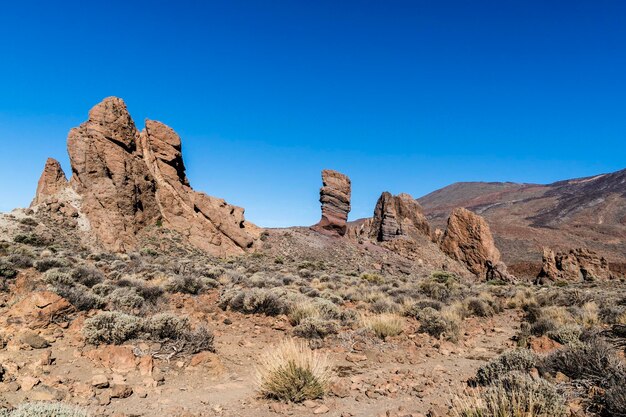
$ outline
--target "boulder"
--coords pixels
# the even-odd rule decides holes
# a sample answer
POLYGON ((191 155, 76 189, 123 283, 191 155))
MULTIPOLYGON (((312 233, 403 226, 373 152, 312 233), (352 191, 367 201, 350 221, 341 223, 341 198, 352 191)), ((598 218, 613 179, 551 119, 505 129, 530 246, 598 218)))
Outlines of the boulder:
POLYGON ((144 131, 138 131, 122 99, 110 96, 90 110, 87 121, 70 131, 68 138, 68 151, 73 174, 68 185, 57 161, 51 160, 46 166, 33 204, 38 205, 48 196, 64 188, 68 190, 65 201, 57 202, 74 208, 76 217, 85 218, 86 229, 104 249, 119 252, 137 249, 140 234, 151 227, 162 226, 179 233, 195 246, 214 255, 240 254, 251 248, 261 232, 257 227, 245 221, 243 209, 229 204, 223 200, 193 191, 186 176, 180 137, 169 127, 157 121, 146 120, 144 131))
POLYGON ((485 220, 480 216, 464 208, 456 208, 452 212, 448 220, 446 229, 441 239, 440 244, 441 249, 450 257, 465 264, 468 269, 473 273, 483 279, 487 279, 487 274, 491 266, 491 270, 495 266, 500 264, 500 254, 495 245, 494 240, 489 227, 485 220))
POLYGON ((12 325, 25 326, 32 329, 37 329, 44 328, 55 322, 66 320, 66 316, 75 311, 72 305, 65 299, 52 292, 46 291, 37 291, 29 294, 23 299, 10 307, 5 316, 7 324, 12 325))
POLYGON ((608 280, 614 278, 609 268, 609 263, 605 258, 590 250, 583 248, 572 249, 568 252, 555 252, 549 248, 543 248, 542 268, 535 281, 536 284, 545 284, 558 281, 571 283, 587 281, 608 280))
POLYGON ((68 182, 66 177, 59 162, 52 158, 48 158, 43 171, 40 177, 37 188, 35 197, 31 205, 32 206, 43 203, 45 201, 56 195, 67 187, 68 182))
POLYGON ((322 177, 323 186, 320 190, 320 199, 322 215, 321 219, 313 228, 319 232, 342 236, 346 234, 348 213, 352 210, 350 205, 351 193, 351 180, 345 175, 333 170, 322 170, 322 177))
POLYGON ((380 242, 389 241, 400 238, 409 239, 416 239, 420 236, 430 237, 430 227, 428 222, 419 203, 408 194, 404 193, 394 196, 388 192, 384 192, 378 200, 374 211, 374 215, 370 227, 370 238, 380 242))

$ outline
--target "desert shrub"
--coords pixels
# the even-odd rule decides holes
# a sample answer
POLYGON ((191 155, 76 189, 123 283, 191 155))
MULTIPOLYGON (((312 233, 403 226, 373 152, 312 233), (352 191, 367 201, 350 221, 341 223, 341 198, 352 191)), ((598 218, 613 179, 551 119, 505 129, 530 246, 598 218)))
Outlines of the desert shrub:
POLYGON ((419 320, 420 324, 418 331, 421 333, 426 333, 436 338, 441 338, 442 336, 451 341, 457 341, 460 333, 460 324, 461 318, 453 311, 447 309, 440 311, 438 311, 430 307, 426 307, 420 311, 416 318, 419 320))
POLYGON ((446 271, 434 271, 433 273, 432 271, 430 278, 435 281, 440 283, 457 282, 459 281, 459 278, 453 273, 446 271))
POLYGON ((87 342, 95 345, 102 344, 120 344, 138 336, 142 330, 143 324, 141 318, 123 313, 117 312, 102 312, 86 320, 83 329, 83 334, 87 342))
POLYGON ((106 297, 113 291, 118 287, 111 281, 107 280, 103 282, 95 285, 91 288, 91 289, 93 293, 98 295, 102 297, 106 297))
POLYGON ((305 295, 311 298, 315 298, 320 297, 321 293, 316 289, 309 286, 301 286, 299 289, 300 292, 305 295))
POLYGON ((89 417, 90 414, 87 411, 77 407, 61 403, 43 402, 35 402, 31 403, 25 403, 20 405, 9 413, 7 415, 11 417, 89 417))
POLYGON ((379 285, 384 284, 385 280, 383 277, 378 274, 372 273, 364 273, 361 275, 361 279, 365 281, 370 283, 379 285))
POLYGON ((306 317, 299 322, 299 323, 293 330, 294 335, 309 339, 322 339, 329 335, 337 333, 338 329, 336 322, 318 317, 306 317))
POLYGON ((25 268, 29 268, 33 266, 33 259, 31 256, 24 254, 12 254, 8 259, 8 260, 14 267, 23 269, 25 268))
POLYGON ((581 311, 577 319, 577 320, 583 327, 588 329, 594 327, 600 323, 599 312, 599 308, 595 302, 591 301, 586 303, 581 307, 581 311))
MULTIPOLYGON (((600 318, 604 323, 609 324, 620 324, 620 320, 626 319, 626 307, 619 305, 606 305, 601 307, 599 313, 600 318)), ((622 324, 626 324, 625 320, 622 324)))
POLYGON ((190 276, 183 276, 178 275, 171 277, 165 286, 166 290, 173 293, 198 294, 204 289, 204 284, 202 279, 196 277, 190 276))
POLYGON ((35 262, 35 268, 40 272, 45 272, 53 268, 62 268, 67 266, 69 264, 65 261, 60 259, 52 258, 45 258, 47 259, 42 259, 35 262))
POLYGON ((176 340, 183 337, 186 332, 190 330, 189 320, 185 317, 181 317, 168 313, 160 313, 146 319, 144 326, 145 331, 149 333, 152 339, 157 340, 163 340, 167 339, 176 340))
POLYGON ((580 338, 582 334, 582 330, 581 327, 575 324, 568 324, 546 332, 546 335, 550 338, 562 344, 566 345, 570 345, 575 344, 580 342, 580 338))
POLYGON ((540 363, 540 371, 553 373, 560 372, 572 379, 585 380, 593 382, 598 385, 605 387, 610 386, 614 383, 622 383, 626 378, 626 370, 624 365, 617 356, 613 348, 604 341, 599 338, 593 338, 583 343, 566 347, 551 353, 540 363))
POLYGON ((370 305, 370 310, 374 313, 378 314, 387 313, 398 313, 400 310, 400 306, 393 301, 387 298, 380 298, 370 305))
POLYGON ((34 227, 38 225, 40 223, 34 219, 30 217, 26 217, 19 220, 19 223, 27 226, 31 226, 34 227))
POLYGON ((454 400, 453 415, 461 417, 564 417, 568 415, 564 397, 560 395, 553 385, 542 379, 534 379, 527 375, 515 372, 511 372, 496 380, 490 385, 475 391, 471 396, 454 400))
POLYGON ((95 268, 87 266, 81 265, 72 271, 71 275, 74 281, 91 288, 91 287, 104 281, 104 276, 102 272, 95 268))
POLYGON ((0 278, 11 279, 16 277, 18 273, 18 271, 10 264, 6 262, 2 261, 0 261, 0 278))
MULTIPOLYGON (((118 287, 122 287, 133 288, 145 301, 149 302, 154 303, 163 295, 164 291, 160 286, 156 285, 151 285, 143 281, 134 279, 121 279, 116 283, 118 287)), ((113 291, 114 287, 109 292, 113 291)))
POLYGON ((363 321, 364 326, 371 331, 378 337, 384 340, 388 337, 399 335, 403 331, 404 325, 404 320, 399 315, 388 313, 384 313, 373 316, 365 317, 364 316, 363 321))
POLYGON ((132 312, 132 311, 142 307, 144 303, 144 298, 140 295, 134 287, 121 287, 114 290, 106 297, 109 304, 109 309, 118 310, 126 312, 132 312))
POLYGON ((19 234, 14 238, 14 242, 23 244, 31 246, 45 246, 48 242, 42 237, 35 234, 19 234))
POLYGON ((293 326, 298 326, 304 319, 319 317, 321 314, 316 305, 312 301, 307 303, 302 303, 294 304, 289 310, 288 314, 288 318, 290 322, 293 326))
POLYGON ((606 391, 603 399, 604 405, 609 416, 616 417, 626 417, 626 384, 622 383, 615 383, 608 389, 606 391))
POLYGON ((454 280, 450 280, 445 282, 440 282, 431 278, 426 280, 422 281, 418 284, 419 291, 425 296, 441 302, 445 302, 451 299, 455 291, 457 285, 454 280))
POLYGON ((91 292, 89 288, 81 284, 71 285, 58 284, 52 287, 53 292, 66 299, 77 309, 81 311, 87 311, 94 309, 102 308, 105 304, 105 300, 101 297, 91 292))
POLYGON ((261 357, 257 370, 257 381, 258 391, 265 397, 283 401, 299 402, 321 398, 328 390, 331 378, 331 368, 327 357, 317 351, 313 351, 304 344, 290 340, 286 340, 276 347, 261 357))
POLYGON ((476 297, 472 297, 468 298, 465 302, 465 307, 470 316, 485 317, 490 317, 497 313, 502 312, 502 307, 492 295, 485 293, 476 297))
POLYGON ((285 299, 285 292, 254 288, 250 289, 236 290, 228 291, 223 293, 220 299, 220 307, 224 310, 228 308, 237 311, 248 314, 264 314, 270 316, 288 313, 290 305, 289 301, 285 299))
POLYGON ((412 317, 417 318, 420 312, 425 308, 431 308, 435 310, 439 311, 443 308, 443 304, 439 301, 428 299, 423 299, 409 305, 404 309, 403 314, 408 317, 412 317))
POLYGON ((486 385, 491 383, 503 375, 512 371, 527 372, 537 365, 538 357, 532 351, 525 349, 518 349, 505 352, 499 356, 491 360, 486 364, 480 367, 477 372, 474 382, 479 385, 486 385))
POLYGON ((43 275, 43 281, 47 284, 55 286, 59 286, 62 285, 67 286, 71 286, 75 283, 70 273, 64 270, 57 268, 53 268, 46 271, 43 275))

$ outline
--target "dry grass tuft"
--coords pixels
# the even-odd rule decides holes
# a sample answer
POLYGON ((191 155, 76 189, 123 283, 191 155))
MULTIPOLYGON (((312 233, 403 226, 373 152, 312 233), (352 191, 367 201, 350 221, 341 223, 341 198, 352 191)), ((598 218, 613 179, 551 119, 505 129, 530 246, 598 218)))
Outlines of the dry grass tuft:
POLYGON ((378 337, 384 340, 388 337, 396 336, 402 333, 404 328, 404 321, 402 317, 396 314, 390 313, 385 313, 362 318, 363 325, 374 333, 378 337))
POLYGON ((257 370, 258 391, 265 397, 287 402, 300 402, 320 398, 327 392, 331 378, 331 367, 327 356, 316 351, 312 351, 303 342, 297 342, 292 339, 287 339, 261 357, 257 370))

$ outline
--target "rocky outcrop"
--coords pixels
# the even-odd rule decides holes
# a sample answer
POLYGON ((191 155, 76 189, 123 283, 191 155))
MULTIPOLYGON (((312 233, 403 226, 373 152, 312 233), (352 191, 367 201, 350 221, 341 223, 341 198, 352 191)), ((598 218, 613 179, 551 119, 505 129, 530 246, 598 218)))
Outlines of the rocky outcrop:
MULTIPOLYGON (((223 200, 194 191, 189 185, 182 157, 180 137, 170 128, 159 122, 147 120, 144 131, 138 132, 123 100, 110 96, 90 110, 88 121, 70 131, 68 138, 68 150, 73 174, 68 186, 78 197, 78 202, 73 202, 79 212, 88 219, 90 230, 100 245, 109 250, 124 251, 136 248, 139 234, 149 227, 160 225, 180 233, 193 245, 210 253, 220 255, 241 253, 251 248, 260 231, 253 225, 245 221, 243 209, 230 205, 223 200)), ((47 194, 38 190, 36 202, 47 194)))
POLYGON ((612 279, 613 276, 610 270, 608 261, 594 252, 584 248, 573 249, 568 252, 555 252, 549 248, 543 248, 542 268, 535 282, 538 284, 545 284, 553 282, 569 282, 569 283, 612 279))
POLYGON ((347 218, 351 208, 350 204, 351 192, 351 180, 345 175, 333 170, 322 170, 322 177, 323 186, 320 190, 320 200, 322 212, 321 220, 312 228, 318 231, 337 235, 341 236, 345 235, 347 228, 347 218))
POLYGON ((464 208, 455 208, 448 219, 447 227, 440 241, 440 247, 448 256, 465 264, 471 272, 483 279, 496 279, 513 280, 512 276, 506 272, 506 268, 500 260, 500 254, 495 245, 489 226, 482 217, 464 208))
POLYGON ((383 192, 377 202, 370 228, 370 238, 382 242, 389 241, 400 238, 407 239, 416 239, 421 236, 430 236, 430 227, 427 220, 419 203, 408 194, 404 193, 394 196, 387 192, 383 192))
POLYGON ((67 187, 68 182, 66 177, 59 162, 52 158, 48 158, 43 171, 40 177, 37 188, 36 195, 31 205, 32 206, 39 204, 57 195, 61 191, 67 187))

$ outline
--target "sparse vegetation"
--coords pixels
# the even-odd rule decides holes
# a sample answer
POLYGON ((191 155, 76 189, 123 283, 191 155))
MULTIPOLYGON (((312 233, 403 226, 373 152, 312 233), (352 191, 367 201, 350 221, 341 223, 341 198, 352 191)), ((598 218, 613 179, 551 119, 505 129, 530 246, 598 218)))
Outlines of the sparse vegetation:
POLYGON ((20 405, 15 409, 8 412, 7 416, 12 417, 89 417, 90 414, 85 410, 81 408, 61 403, 49 402, 35 402, 33 403, 25 403, 20 405))
POLYGON ((389 337, 396 336, 402 333, 404 326, 404 320, 399 315, 388 313, 385 313, 376 315, 364 317, 363 322, 364 326, 374 333, 378 337, 384 340, 389 337))
POLYGON ((312 351, 302 343, 289 339, 283 342, 261 357, 257 370, 258 390, 263 396, 282 401, 300 402, 320 398, 327 392, 331 379, 331 368, 327 357, 319 352, 312 351))

